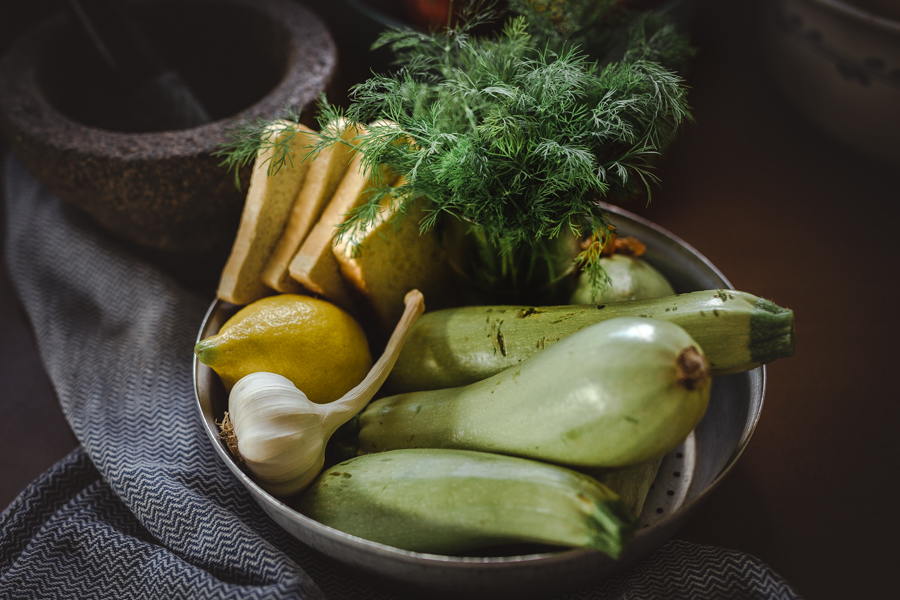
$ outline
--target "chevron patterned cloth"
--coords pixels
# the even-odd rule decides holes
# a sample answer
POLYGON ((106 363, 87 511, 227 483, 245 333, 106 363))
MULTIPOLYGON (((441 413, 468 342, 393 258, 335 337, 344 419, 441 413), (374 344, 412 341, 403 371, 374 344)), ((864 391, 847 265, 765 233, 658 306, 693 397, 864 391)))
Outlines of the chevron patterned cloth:
MULTIPOLYGON (((269 519, 216 456, 194 411, 191 365, 193 341, 210 300, 185 290, 151 264, 139 260, 45 190, 13 157, 5 163, 6 251, 11 277, 32 323, 42 358, 66 416, 81 446, 37 479, 0 516, 0 599, 76 598, 121 600, 227 598, 379 600, 395 597, 306 548, 269 519)), ((757 559, 742 553, 672 541, 634 568, 568 598, 578 600, 662 598, 797 599, 789 585, 757 559)))

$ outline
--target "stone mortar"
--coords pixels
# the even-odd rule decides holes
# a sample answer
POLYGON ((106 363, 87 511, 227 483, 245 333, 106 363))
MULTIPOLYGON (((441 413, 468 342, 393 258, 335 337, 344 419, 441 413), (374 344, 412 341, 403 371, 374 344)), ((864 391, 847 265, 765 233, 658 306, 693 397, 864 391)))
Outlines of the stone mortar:
MULTIPOLYGON (((79 207, 111 233, 141 247, 170 254, 220 255, 233 241, 246 193, 250 167, 243 169, 241 191, 235 185, 234 178, 212 153, 228 138, 228 132, 238 121, 277 117, 286 106, 309 108, 329 84, 336 68, 337 49, 325 25, 311 12, 291 0, 191 0, 180 3, 144 0, 135 5, 136 10, 161 11, 165 19, 178 19, 189 6, 195 19, 201 15, 200 31, 187 22, 184 31, 197 32, 199 51, 208 51, 209 35, 218 36, 217 44, 248 44, 261 60, 258 68, 272 71, 272 85, 232 114, 214 115, 215 121, 192 129, 154 133, 129 133, 87 124, 60 111, 60 98, 71 97, 70 91, 47 79, 56 75, 48 66, 65 54, 58 41, 65 32, 75 30, 63 13, 50 18, 20 38, 0 63, 0 127, 13 153, 47 188, 68 203, 79 207)), ((241 48, 225 53, 228 60, 238 60, 247 53, 241 48)), ((238 95, 246 93, 239 80, 227 82, 238 95)), ((216 64, 220 72, 228 76, 229 65, 216 64)), ((224 96, 216 92, 208 96, 213 104, 224 96)), ((209 64, 222 63, 213 51, 209 64)), ((57 69, 58 79, 65 78, 67 69, 57 69)), ((312 111, 306 110, 304 121, 309 123, 312 111)), ((256 67, 250 64, 246 71, 252 75, 256 67)))

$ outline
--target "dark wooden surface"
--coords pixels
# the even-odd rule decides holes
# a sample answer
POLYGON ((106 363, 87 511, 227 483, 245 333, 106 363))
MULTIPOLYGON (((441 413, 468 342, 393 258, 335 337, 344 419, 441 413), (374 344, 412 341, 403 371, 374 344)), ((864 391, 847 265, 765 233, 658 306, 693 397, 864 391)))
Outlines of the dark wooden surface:
MULTIPOLYGON (((725 3, 710 0, 698 2, 694 36, 700 51, 689 77, 696 120, 663 159, 658 171, 663 183, 649 207, 627 207, 659 223, 694 246, 722 270, 735 286, 795 310, 798 336, 797 356, 770 364, 763 417, 747 450, 731 473, 677 534, 680 539, 752 553, 771 566, 806 598, 827 599, 895 597, 893 572, 900 529, 892 483, 898 460, 896 425, 900 422, 894 336, 899 334, 894 281, 898 268, 897 229, 900 222, 900 194, 896 181, 900 169, 854 154, 815 129, 784 102, 768 77, 759 49, 761 30, 758 3, 746 0, 725 3)), ((24 312, 0 267, 0 462, 0 506, 6 506, 25 485, 76 445, 44 371, 24 312)))

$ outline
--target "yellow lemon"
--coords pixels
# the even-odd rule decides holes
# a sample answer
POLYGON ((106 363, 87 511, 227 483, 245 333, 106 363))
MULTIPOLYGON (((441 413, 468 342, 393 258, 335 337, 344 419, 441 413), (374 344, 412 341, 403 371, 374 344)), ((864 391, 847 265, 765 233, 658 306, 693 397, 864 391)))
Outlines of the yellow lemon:
POLYGON ((314 402, 323 403, 338 399, 362 380, 372 366, 372 359, 366 336, 358 322, 347 312, 326 301, 299 294, 280 294, 258 300, 242 308, 222 326, 218 334, 203 340, 194 347, 200 361, 209 366, 219 375, 228 390, 242 377, 250 373, 264 371, 276 373, 288 378, 314 402))

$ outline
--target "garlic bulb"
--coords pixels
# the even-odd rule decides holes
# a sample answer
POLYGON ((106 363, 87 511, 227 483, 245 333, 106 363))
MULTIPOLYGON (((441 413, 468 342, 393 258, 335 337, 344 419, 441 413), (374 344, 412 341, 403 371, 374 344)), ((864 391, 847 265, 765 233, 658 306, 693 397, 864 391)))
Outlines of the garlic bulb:
POLYGON ((326 444, 336 430, 364 408, 381 386, 395 363, 411 328, 424 310, 424 300, 419 290, 413 290, 405 296, 405 309, 381 356, 361 382, 338 400, 324 404, 315 404, 287 378, 273 373, 259 372, 246 375, 235 384, 229 396, 228 411, 222 424, 222 436, 234 454, 240 458, 265 490, 276 496, 289 496, 302 490, 316 477, 323 467, 326 444))
POLYGON ((224 433, 235 438, 229 444, 269 492, 277 496, 289 495, 305 487, 322 468, 324 460, 324 447, 327 441, 323 434, 325 405, 315 404, 287 378, 274 373, 258 372, 241 378, 234 387, 229 397, 229 419, 232 429, 224 433))

